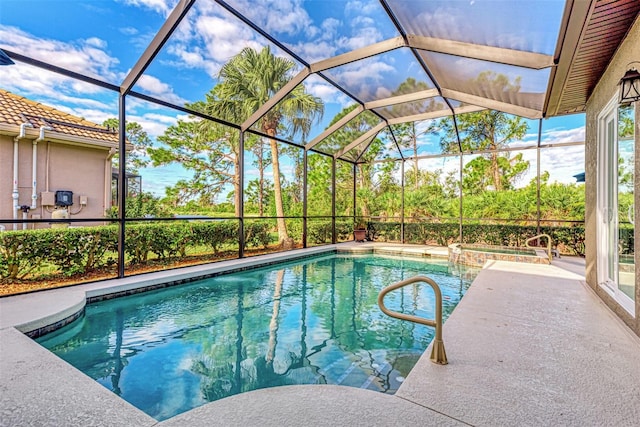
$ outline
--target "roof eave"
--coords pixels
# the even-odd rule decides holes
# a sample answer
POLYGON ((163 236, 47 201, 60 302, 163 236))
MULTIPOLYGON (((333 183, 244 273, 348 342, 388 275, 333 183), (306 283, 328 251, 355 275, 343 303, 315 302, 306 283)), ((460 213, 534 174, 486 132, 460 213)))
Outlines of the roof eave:
POLYGON ((555 58, 557 65, 551 72, 549 79, 549 89, 546 97, 543 111, 545 117, 550 117, 562 114, 558 110, 560 106, 564 90, 569 77, 574 58, 587 26, 589 18, 595 6, 596 0, 580 1, 568 0, 566 4, 561 26, 561 30, 556 48, 555 58))
MULTIPOLYGON (((45 141, 49 141, 57 143, 71 145, 102 149, 108 150, 112 148, 118 148, 118 143, 114 141, 101 140, 90 138, 66 134, 53 131, 45 131, 45 141)), ((12 137, 18 136, 20 131, 20 127, 12 124, 0 123, 0 135, 6 135, 12 137)), ((39 129, 29 128, 25 128, 25 139, 35 139, 39 137, 39 129)), ((129 151, 133 149, 132 145, 127 142, 127 150, 129 151)))

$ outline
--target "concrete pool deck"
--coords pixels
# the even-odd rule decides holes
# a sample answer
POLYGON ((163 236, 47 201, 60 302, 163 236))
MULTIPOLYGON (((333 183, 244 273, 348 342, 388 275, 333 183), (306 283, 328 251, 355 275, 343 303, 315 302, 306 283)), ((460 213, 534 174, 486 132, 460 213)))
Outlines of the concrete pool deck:
MULTIPOLYGON (((59 321, 81 309, 87 296, 126 291, 141 283, 152 284, 168 280, 182 280, 214 270, 254 265, 259 260, 249 258, 184 269, 22 295, 0 299, 0 426, 71 425, 117 426, 294 425, 577 425, 636 426, 640 417, 640 340, 610 311, 584 282, 584 265, 580 259, 563 258, 548 266, 497 261, 487 263, 445 325, 443 335, 450 365, 441 366, 430 363, 426 352, 394 396, 352 388, 336 386, 292 386, 258 390, 210 403, 162 422, 154 420, 38 345, 22 333, 59 321)), ((310 250, 317 253, 336 248, 359 251, 378 250, 393 253, 405 251, 421 256, 446 257, 446 248, 371 244, 342 244, 310 250)), ((290 259, 310 252, 293 251, 261 258, 273 262, 290 259)))

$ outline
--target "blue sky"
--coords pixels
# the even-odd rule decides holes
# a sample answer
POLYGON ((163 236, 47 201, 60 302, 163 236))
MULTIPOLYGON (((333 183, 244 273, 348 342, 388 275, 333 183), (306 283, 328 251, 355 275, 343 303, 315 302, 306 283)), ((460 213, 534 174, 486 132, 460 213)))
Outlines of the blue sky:
MULTIPOLYGON (((0 47, 117 84, 126 76, 174 6, 176 0, 0 0, 0 47)), ((258 49, 269 42, 213 2, 198 0, 136 86, 134 90, 179 104, 201 100, 214 85, 220 66, 247 45, 258 49)), ((252 19, 310 63, 399 35, 377 0, 354 1, 286 0, 271 1, 231 0, 229 4, 252 19)), ((497 0, 441 0, 420 3, 422 8, 416 14, 416 21, 426 24, 410 29, 420 35, 466 41, 470 38, 498 47, 523 49, 548 54, 553 53, 563 2, 558 0, 543 0, 532 7, 530 2, 505 2, 497 0), (507 6, 511 17, 498 19, 507 6), (478 22, 478 11, 482 12, 484 24, 478 22)), ((0 87, 15 93, 98 123, 117 115, 117 94, 43 70, 18 63, 14 66, 0 68, 0 87)), ((348 86, 351 93, 365 101, 387 97, 409 76, 434 87, 407 49, 401 49, 331 70, 327 73, 334 80, 348 86)), ((127 112, 129 119, 138 122, 154 139, 185 114, 129 98, 127 112)), ((325 101, 325 116, 309 137, 319 134, 340 110, 354 101, 318 76, 305 81, 308 91, 325 101)), ((544 138, 555 142, 584 140, 584 116, 573 116, 545 122, 544 138)), ((176 167, 142 170, 145 188, 161 194, 164 187, 189 174, 176 167)), ((532 90, 545 81, 548 70, 523 80, 523 89, 532 90)), ((401 2, 392 2, 401 18, 408 13, 401 2)), ((582 163, 582 159, 573 155, 563 162, 582 163)), ((532 139, 538 127, 535 121, 526 142, 532 139)), ((283 57, 287 54, 272 45, 272 50, 283 57)), ((570 183, 571 177, 559 174, 559 179, 570 183)))

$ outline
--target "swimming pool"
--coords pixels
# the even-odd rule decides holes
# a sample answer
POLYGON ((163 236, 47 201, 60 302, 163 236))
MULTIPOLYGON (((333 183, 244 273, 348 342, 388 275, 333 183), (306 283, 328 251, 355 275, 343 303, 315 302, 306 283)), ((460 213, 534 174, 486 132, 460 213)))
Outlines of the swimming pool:
MULTIPOLYGON (((427 274, 441 285, 443 296, 443 312, 446 319, 465 292, 473 277, 473 270, 443 262, 428 262, 418 259, 368 255, 328 255, 222 275, 188 284, 88 304, 82 317, 60 329, 37 339, 39 343, 135 406, 158 420, 163 420, 211 401, 254 389, 294 384, 340 384, 394 393, 432 339, 433 329, 387 317, 376 306, 378 291, 389 284, 419 274, 427 274)), ((385 301, 390 309, 433 318, 433 293, 428 285, 418 285, 389 295, 385 301)))

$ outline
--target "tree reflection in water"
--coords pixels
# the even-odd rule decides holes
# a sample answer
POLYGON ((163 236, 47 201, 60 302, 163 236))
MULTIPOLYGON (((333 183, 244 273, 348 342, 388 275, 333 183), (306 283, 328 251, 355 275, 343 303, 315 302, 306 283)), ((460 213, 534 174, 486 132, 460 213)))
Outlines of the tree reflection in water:
MULTIPOLYGON (((368 256, 329 256, 293 264, 267 267, 213 278, 189 284, 88 305, 82 319, 37 340, 42 344, 125 399, 157 419, 164 419, 207 402, 254 389, 293 384, 341 384, 393 393, 432 339, 433 331, 423 326, 388 318, 377 307, 377 294, 386 285, 419 274, 429 275, 441 284, 445 303, 443 309, 446 319, 474 276, 466 271, 451 271, 447 264, 429 264, 419 260, 396 259, 368 256)), ((385 301, 391 309, 427 317, 432 316, 433 296, 430 287, 418 285, 392 293, 385 301)))

